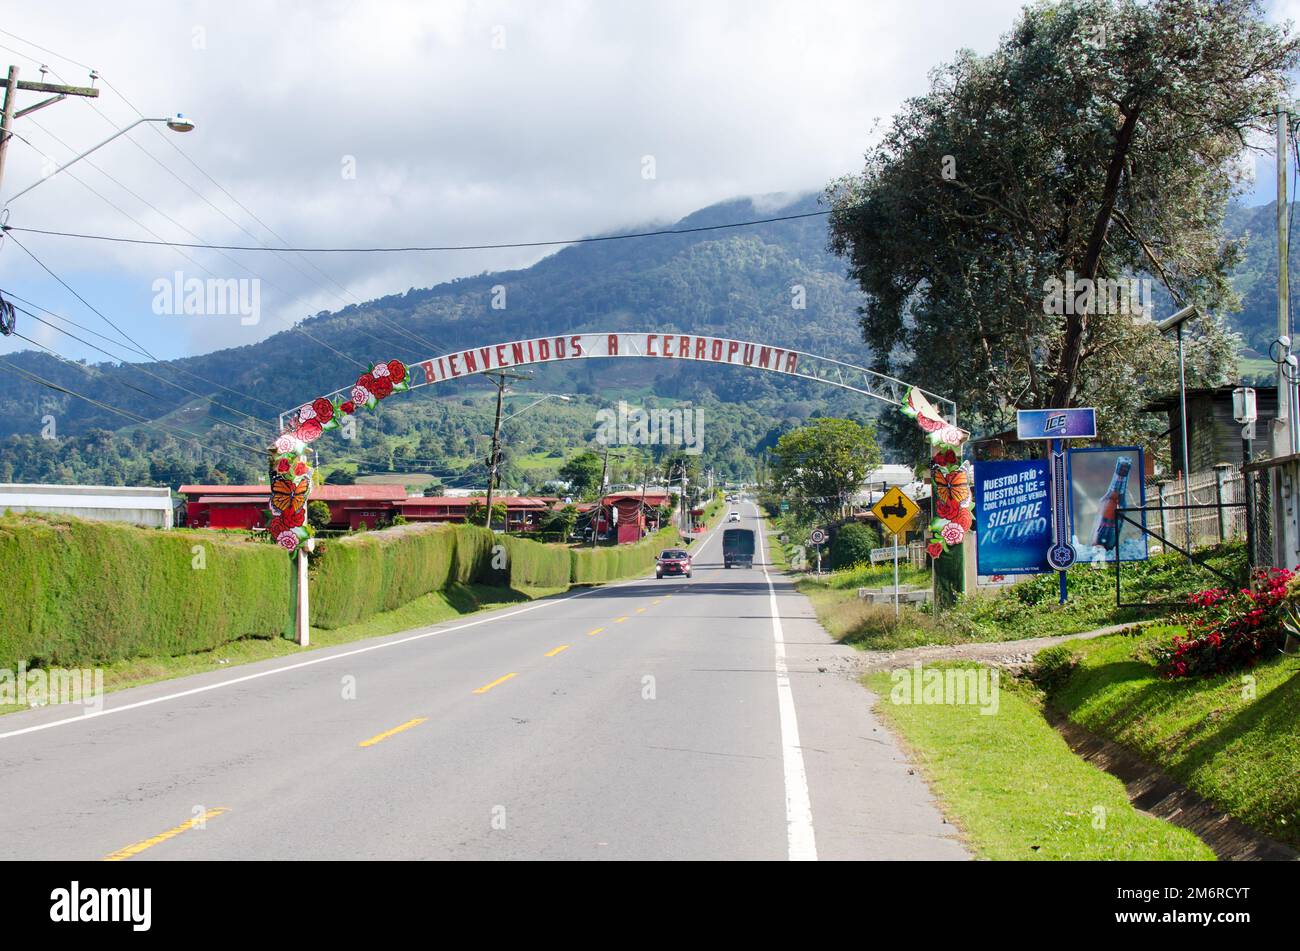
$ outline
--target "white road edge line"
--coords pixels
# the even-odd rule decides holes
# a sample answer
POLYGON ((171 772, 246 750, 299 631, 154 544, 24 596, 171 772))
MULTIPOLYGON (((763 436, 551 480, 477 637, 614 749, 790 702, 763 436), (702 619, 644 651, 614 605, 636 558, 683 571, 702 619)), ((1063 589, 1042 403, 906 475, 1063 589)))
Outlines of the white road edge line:
POLYGON ((452 627, 428 631, 395 640, 319 657, 211 684, 150 699, 83 713, 63 719, 0 733, 0 740, 45 730, 72 723, 85 722, 106 716, 203 693, 278 674, 448 633, 512 617, 558 603, 583 597, 596 592, 643 582, 647 578, 634 578, 626 581, 605 585, 557 598, 547 599, 535 604, 502 614, 496 614, 452 627))
POLYGON ((769 590, 769 601, 773 632, 777 690, 781 732, 785 790, 788 858, 792 861, 817 861, 817 854, 810 796, 798 729, 796 710, 786 662, 785 647, 778 603, 773 582, 769 574, 763 523, 755 506, 763 574, 769 590))

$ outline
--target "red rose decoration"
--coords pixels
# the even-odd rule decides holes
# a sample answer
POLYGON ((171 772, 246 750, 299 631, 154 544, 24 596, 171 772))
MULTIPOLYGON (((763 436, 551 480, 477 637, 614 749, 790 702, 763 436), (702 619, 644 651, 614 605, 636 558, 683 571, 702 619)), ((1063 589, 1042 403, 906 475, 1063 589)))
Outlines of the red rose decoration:
POLYGON ((954 500, 942 500, 937 503, 936 512, 942 518, 949 520, 954 520, 961 509, 960 504, 954 500))
POLYGON ((309 471, 308 465, 302 461, 298 461, 294 466, 293 471, 295 476, 299 476, 300 477, 306 475, 309 471))
POLYGON ((357 380, 357 385, 363 387, 373 393, 375 378, 369 371, 359 376, 357 380))
POLYGON ((939 466, 950 466, 956 464, 957 460, 956 453, 950 449, 946 449, 938 453, 933 456, 933 463, 939 466))
POLYGON ((288 459, 284 458, 281 458, 277 460, 275 468, 278 473, 287 473, 290 467, 290 463, 288 459))
POLYGON ((317 420, 323 424, 331 420, 334 413, 334 409, 333 405, 329 400, 322 397, 315 400, 312 405, 313 410, 315 411, 317 420))
POLYGON ((932 559, 937 559, 943 554, 943 546, 939 543, 932 543, 927 546, 927 552, 932 559))
POLYGON ((272 518, 268 524, 267 529, 269 533, 272 537, 277 537, 288 528, 279 514, 272 518))
POLYGON ((300 527, 304 524, 305 516, 305 509, 294 510, 290 507, 280 514, 280 518, 285 529, 290 529, 300 527))
POLYGON ((342 413, 349 415, 355 414, 355 404, 350 400, 342 402, 339 408, 342 413))
POLYGON ((402 383, 405 380, 407 373, 405 365, 398 360, 390 360, 387 365, 391 379, 394 384, 402 383))
POLYGON ((311 419, 303 422, 299 427, 296 434, 298 438, 304 442, 311 442, 320 437, 322 433, 322 427, 319 421, 315 419, 311 419))
POLYGON ((970 531, 973 524, 973 515, 971 510, 959 507, 957 513, 950 517, 952 521, 961 526, 964 531, 970 531))
POLYGON ((371 388, 371 392, 375 395, 377 399, 382 400, 393 393, 393 384, 390 377, 374 378, 371 388))

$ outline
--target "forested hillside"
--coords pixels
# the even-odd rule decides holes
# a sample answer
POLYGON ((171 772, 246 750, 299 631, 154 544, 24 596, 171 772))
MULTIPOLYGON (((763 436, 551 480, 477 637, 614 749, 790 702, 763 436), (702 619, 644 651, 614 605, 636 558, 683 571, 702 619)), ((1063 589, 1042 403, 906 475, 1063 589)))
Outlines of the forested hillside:
MULTIPOLYGON (((572 245, 523 270, 477 276, 393 295, 302 321, 307 332, 348 355, 418 360, 434 356, 391 330, 397 324, 446 350, 560 332, 637 329, 690 332, 774 342, 862 364, 867 360, 857 327, 858 292, 843 277, 843 264, 826 251, 826 221, 819 216, 744 228, 572 245), (492 308, 493 287, 505 287, 505 308, 492 308)), ((243 480, 260 476, 263 461, 250 451, 249 421, 164 383, 166 379, 261 419, 352 380, 357 367, 294 331, 284 331, 253 345, 162 364, 71 366, 37 351, 9 358, 31 373, 172 429, 134 425, 112 412, 25 381, 10 381, 0 398, 0 480, 153 483, 243 480), (214 451, 202 451, 179 430, 201 434, 214 451), (52 419, 57 439, 42 438, 52 419)), ((819 411, 869 416, 879 409, 848 394, 745 369, 621 361, 589 361, 540 369, 526 389, 575 395, 574 404, 538 406, 507 448, 516 458, 535 457, 510 476, 517 484, 533 484, 550 470, 536 455, 578 448, 592 439, 597 411, 626 398, 635 405, 690 403, 704 408, 704 463, 736 478, 750 471, 755 449, 780 427, 819 411)), ((385 403, 380 413, 366 417, 355 441, 323 440, 319 448, 336 473, 416 470, 445 475, 461 472, 482 456, 478 441, 491 425, 481 380, 428 388, 385 403)), ((780 205, 743 199, 713 206, 684 218, 673 227, 688 228, 818 210, 816 197, 808 196, 780 205)))

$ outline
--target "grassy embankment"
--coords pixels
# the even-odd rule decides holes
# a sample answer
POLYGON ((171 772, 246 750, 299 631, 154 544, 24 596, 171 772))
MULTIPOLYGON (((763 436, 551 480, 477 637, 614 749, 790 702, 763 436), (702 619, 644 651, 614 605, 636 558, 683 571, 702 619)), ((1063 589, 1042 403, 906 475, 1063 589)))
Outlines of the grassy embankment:
MULTIPOLYGON (((920 645, 1002 641, 1079 632, 1156 616, 1149 609, 1115 608, 1114 570, 1079 564, 1068 571, 1069 597, 1067 605, 1059 605, 1056 574, 1040 575, 999 591, 967 595, 955 607, 936 616, 927 609, 904 608, 896 620, 892 605, 870 605, 856 597, 856 587, 890 585, 893 568, 851 569, 818 578, 802 576, 796 587, 809 597, 823 626, 838 640, 865 649, 892 650, 920 645)), ((1123 593, 1126 601, 1176 601, 1193 591, 1223 583, 1216 576, 1174 553, 1123 567, 1123 593)), ((1244 550, 1239 544, 1209 551, 1210 563, 1220 570, 1244 576, 1244 550)), ((905 583, 927 584, 928 572, 909 572, 901 577, 905 583)))
POLYGON ((1044 718, 1031 690, 1002 682, 997 713, 985 716, 976 704, 892 704, 890 673, 870 674, 864 682, 880 697, 877 710, 902 736, 913 758, 944 804, 945 812, 978 858, 1001 860, 1213 860, 1213 852, 1191 833, 1134 809, 1121 782, 1077 757, 1044 718))
POLYGON ((1135 634, 1062 644, 1039 653, 1039 662, 1060 671, 1048 686, 1047 704, 1073 722, 1123 745, 1246 824, 1278 840, 1300 847, 1300 664, 1300 658, 1276 654, 1248 671, 1205 678, 1162 680, 1149 659, 1150 646, 1167 641, 1182 629, 1160 624, 1135 634))

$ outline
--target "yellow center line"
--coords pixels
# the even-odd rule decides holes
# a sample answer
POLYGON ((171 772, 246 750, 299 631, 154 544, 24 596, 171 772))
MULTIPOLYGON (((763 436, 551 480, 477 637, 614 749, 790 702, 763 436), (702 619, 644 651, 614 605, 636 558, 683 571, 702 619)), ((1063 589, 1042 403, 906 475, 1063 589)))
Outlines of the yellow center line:
POLYGON ((594 636, 599 634, 607 630, 603 627, 599 627, 587 633, 587 636, 594 636))
POLYGON ((168 840, 194 828, 201 828, 209 818, 213 818, 229 811, 228 807, 216 807, 205 811, 202 815, 191 819, 171 829, 147 839, 135 843, 113 852, 104 857, 104 861, 119 861, 128 859, 152 847, 168 840))
POLYGON ((422 723, 426 722, 427 718, 418 717, 410 720, 391 729, 376 735, 359 743, 360 747, 370 747, 398 733, 402 732, 422 723))
POLYGON ((636 609, 636 613, 642 613, 647 609, 644 607, 640 607, 636 609))
POLYGON ((652 605, 656 605, 661 603, 663 599, 655 599, 652 603, 652 605))
POLYGON ((479 694, 483 694, 495 687, 517 676, 517 672, 511 672, 481 687, 475 689, 472 693, 479 694))
POLYGON ((548 657, 553 657, 566 650, 571 646, 566 644, 557 647, 546 653, 544 656, 548 657))
POLYGON ((614 623, 620 623, 624 622, 628 619, 627 615, 614 619, 614 623))

